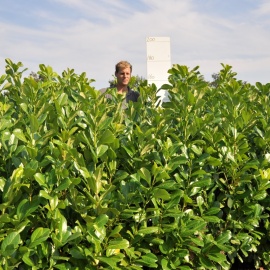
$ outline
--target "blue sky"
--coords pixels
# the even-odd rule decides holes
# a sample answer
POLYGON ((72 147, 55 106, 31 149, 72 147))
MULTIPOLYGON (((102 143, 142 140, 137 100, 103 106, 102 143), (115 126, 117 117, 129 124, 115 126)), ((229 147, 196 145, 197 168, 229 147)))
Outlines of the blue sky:
POLYGON ((219 72, 222 63, 230 65, 237 74, 237 78, 252 83, 258 82, 266 83, 270 82, 270 0, 134 0, 45 0, 41 1, 33 0, 1 0, 0 11, 0 73, 3 74, 5 69, 5 59, 9 58, 15 62, 21 61, 29 72, 37 72, 40 64, 50 65, 59 74, 68 68, 74 68, 76 73, 86 72, 88 78, 96 80, 92 85, 98 89, 106 86, 113 77, 115 63, 121 60, 129 60, 133 65, 133 75, 138 75, 146 78, 146 37, 170 37, 171 43, 171 56, 172 64, 187 65, 190 69, 198 65, 201 73, 207 80, 211 80, 211 74, 219 72))

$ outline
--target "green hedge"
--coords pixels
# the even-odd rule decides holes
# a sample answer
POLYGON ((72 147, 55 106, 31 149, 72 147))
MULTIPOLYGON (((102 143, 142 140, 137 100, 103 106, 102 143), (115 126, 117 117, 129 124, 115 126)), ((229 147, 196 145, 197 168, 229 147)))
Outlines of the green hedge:
POLYGON ((228 65, 223 65, 215 85, 205 82, 197 67, 191 70, 185 66, 175 65, 169 70, 169 83, 162 87, 169 91, 170 101, 157 106, 156 86, 142 83, 139 87, 140 101, 122 108, 121 97, 114 95, 110 101, 92 86, 85 73, 78 75, 69 69, 58 75, 48 66, 40 65, 39 78, 23 78, 22 64, 6 59, 6 73, 0 77, 0 246, 0 268, 7 269, 127 269, 231 269, 235 261, 250 262, 253 268, 270 267, 269 195, 270 183, 270 110, 269 102, 270 84, 257 83, 253 85, 237 80, 236 75, 228 65))

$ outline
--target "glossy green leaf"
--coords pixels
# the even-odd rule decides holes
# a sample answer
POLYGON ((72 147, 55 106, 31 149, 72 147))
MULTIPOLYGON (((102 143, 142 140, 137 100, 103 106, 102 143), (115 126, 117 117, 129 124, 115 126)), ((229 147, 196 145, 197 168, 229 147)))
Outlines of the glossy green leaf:
POLYGON ((110 249, 125 249, 129 247, 129 241, 125 239, 121 239, 123 238, 119 239, 116 239, 109 241, 107 248, 110 249))
POLYGON ((30 257, 29 259, 29 254, 30 256, 29 252, 27 253, 25 253, 22 257, 23 262, 27 265, 33 267, 35 267, 35 265, 33 261, 32 261, 30 257))
POLYGON ((153 253, 147 253, 149 254, 143 255, 142 254, 141 259, 137 260, 138 263, 142 263, 144 265, 148 266, 152 268, 157 268, 158 265, 156 264, 157 260, 157 259, 156 255, 152 254, 153 253))
POLYGON ((253 199, 256 200, 261 200, 265 199, 268 195, 268 193, 267 192, 263 190, 264 191, 259 191, 254 194, 253 199))
POLYGON ((40 173, 36 173, 34 176, 35 180, 39 183, 40 186, 44 186, 45 188, 47 186, 45 177, 44 175, 40 173))
POLYGON ((153 227, 149 227, 141 228, 139 229, 138 234, 144 235, 149 234, 154 234, 158 232, 160 230, 158 229, 160 228, 156 227, 151 226, 153 227))
POLYGON ((4 238, 1 244, 1 253, 5 256, 11 256, 17 249, 21 241, 21 238, 19 233, 17 232, 11 232, 4 238))
POLYGON ((107 215, 103 214, 101 215, 99 215, 95 220, 95 221, 94 225, 98 228, 103 228, 101 227, 105 226, 109 219, 107 215))
POLYGON ((219 244, 223 244, 229 242, 229 241, 232 237, 232 235, 231 231, 228 230, 219 235, 217 239, 216 240, 217 243, 219 244))
POLYGON ((210 179, 206 179, 204 180, 200 180, 193 183, 192 183, 191 187, 206 187, 211 185, 212 184, 212 180, 210 179))
POLYGON ((214 269, 212 270, 216 269, 216 268, 210 259, 204 256, 200 256, 199 258, 200 262, 205 268, 211 270, 209 269, 214 269))
POLYGON ((101 136, 99 140, 99 143, 100 145, 113 143, 116 139, 113 133, 108 129, 104 131, 101 136))
POLYGON ((209 164, 209 165, 216 166, 221 166, 222 165, 222 161, 221 161, 218 159, 213 157, 209 157, 208 159, 207 157, 207 160, 209 164))
POLYGON ((203 231, 201 230, 206 229, 206 222, 197 220, 192 220, 194 221, 189 221, 186 225, 186 226, 181 228, 181 235, 184 237, 190 236, 191 235, 198 231, 203 231))
POLYGON ((222 221, 221 219, 216 216, 205 216, 204 214, 203 218, 205 221, 213 223, 218 223, 222 221))
POLYGON ((192 268, 188 266, 180 266, 179 269, 182 270, 192 270, 192 268))
POLYGON ((211 216, 219 213, 220 212, 220 208, 216 207, 211 207, 211 208, 207 210, 204 214, 207 216, 211 216))
POLYGON ((32 248, 38 245, 47 240, 50 235, 50 230, 47 228, 40 227, 36 229, 35 230, 31 236, 31 241, 29 247, 30 248, 32 248))
POLYGON ((106 145, 100 145, 97 149, 97 157, 101 157, 108 149, 108 146, 106 145))
POLYGON ((39 127, 38 119, 37 119, 36 115, 33 114, 29 116, 30 122, 30 128, 32 133, 37 132, 39 127))
POLYGON ((61 107, 67 104, 68 96, 66 93, 61 93, 59 97, 58 98, 59 106, 61 107))
POLYGON ((198 206, 201 207, 203 205, 204 201, 203 197, 202 196, 198 196, 196 199, 198 206))
POLYGON ((153 196, 157 199, 161 199, 167 201, 165 200, 170 200, 171 196, 170 195, 165 189, 155 188, 153 194, 153 196))
POLYGON ((97 257, 98 261, 99 259, 100 261, 105 263, 111 267, 116 270, 121 269, 117 267, 117 263, 121 261, 122 260, 122 256, 121 255, 119 256, 103 257, 97 257))
POLYGON ((208 253, 207 256, 209 259, 218 263, 222 263, 222 262, 226 261, 226 256, 223 254, 219 252, 220 253, 208 253))
POLYGON ((142 178, 147 181, 148 185, 151 185, 151 176, 150 172, 146 167, 145 169, 144 167, 140 169, 139 172, 138 172, 141 177, 142 178))
POLYGON ((17 216, 19 220, 21 220, 29 215, 33 212, 39 207, 40 201, 38 197, 34 197, 30 202, 28 199, 23 199, 20 203, 17 208, 17 216))
POLYGON ((50 196, 46 191, 42 190, 40 190, 39 195, 39 196, 44 198, 48 200, 52 200, 54 198, 50 196))
POLYGON ((18 129, 13 130, 13 134, 20 140, 26 143, 27 143, 27 140, 22 130, 17 128, 18 129))
POLYGON ((194 238, 196 237, 191 237, 191 241, 198 246, 204 247, 202 246, 204 246, 204 242, 201 238, 200 240, 200 237, 198 237, 194 238))
POLYGON ((68 188, 71 184, 72 183, 69 178, 65 178, 64 180, 63 178, 63 182, 62 180, 60 184, 57 188, 53 189, 57 192, 68 189, 68 188))

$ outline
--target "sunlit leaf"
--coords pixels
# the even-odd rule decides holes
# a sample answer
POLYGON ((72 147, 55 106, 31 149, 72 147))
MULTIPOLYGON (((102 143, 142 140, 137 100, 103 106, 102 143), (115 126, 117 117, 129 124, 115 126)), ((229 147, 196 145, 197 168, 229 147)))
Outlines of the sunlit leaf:
POLYGON ((14 253, 17 249, 21 241, 21 238, 19 233, 17 232, 11 232, 6 236, 2 242, 1 247, 1 253, 5 256, 9 256, 14 253))
POLYGON ((38 227, 32 234, 31 237, 31 242, 29 246, 31 248, 32 248, 47 240, 50 234, 50 230, 47 228, 38 227))
POLYGON ((129 241, 125 239, 113 239, 115 240, 111 240, 108 244, 108 247, 106 248, 111 249, 125 249, 129 247, 129 241))

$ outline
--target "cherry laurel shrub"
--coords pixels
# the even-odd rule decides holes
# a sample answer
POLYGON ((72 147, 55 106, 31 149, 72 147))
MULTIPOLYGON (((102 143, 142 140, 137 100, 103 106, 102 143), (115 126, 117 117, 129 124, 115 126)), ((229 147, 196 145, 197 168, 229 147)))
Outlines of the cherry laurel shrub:
POLYGON ((175 65, 168 71, 168 84, 161 86, 169 93, 169 102, 158 104, 156 86, 143 82, 137 87, 140 94, 139 102, 122 106, 122 96, 113 94, 109 100, 92 86, 85 73, 78 75, 71 68, 58 75, 50 66, 40 65, 38 76, 23 77, 22 63, 15 63, 6 58, 6 72, 0 78, 0 269, 159 269, 191 269, 232 269, 236 261, 250 264, 252 269, 269 268, 270 264, 269 194, 270 184, 270 110, 269 102, 270 84, 257 83, 253 85, 237 80, 236 74, 229 65, 223 65, 214 85, 205 81, 196 67, 191 70, 185 66, 175 65))

